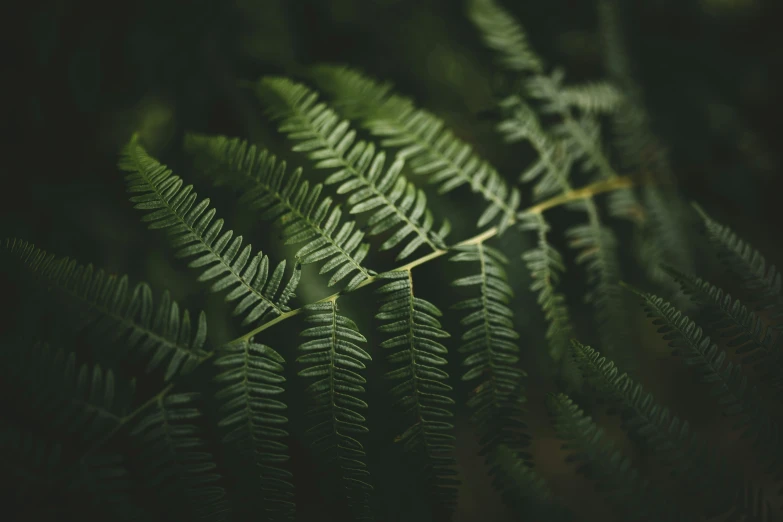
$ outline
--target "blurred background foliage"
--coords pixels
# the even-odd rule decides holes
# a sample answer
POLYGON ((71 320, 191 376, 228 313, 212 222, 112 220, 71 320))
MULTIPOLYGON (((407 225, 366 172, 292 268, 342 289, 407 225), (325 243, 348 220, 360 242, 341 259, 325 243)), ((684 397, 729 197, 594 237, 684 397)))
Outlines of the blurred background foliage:
MULTIPOLYGON (((90 0, 43 0, 18 4, 9 20, 11 60, 4 78, 6 111, 3 168, 6 172, 0 235, 24 238, 57 255, 65 255, 149 282, 158 294, 167 287, 182 304, 211 312, 210 331, 216 341, 232 338, 237 325, 224 320, 222 297, 208 296, 170 252, 162 235, 146 230, 128 202, 116 163, 118 149, 138 130, 149 150, 209 197, 229 224, 278 260, 286 253, 273 233, 232 205, 233 197, 194 177, 181 153, 181 139, 189 131, 240 136, 267 147, 296 166, 308 163, 290 152, 250 90, 240 84, 270 73, 302 77, 305 66, 322 62, 349 64, 396 85, 398 90, 441 117, 513 182, 532 158, 531 150, 504 146, 493 128, 495 120, 492 110, 503 82, 458 0, 140 0, 125 3, 90 0)), ((728 224, 779 265, 783 255, 777 224, 783 215, 779 177, 783 148, 783 111, 778 100, 783 86, 783 3, 778 0, 645 0, 622 2, 629 54, 655 130, 670 149, 674 170, 685 197, 699 202, 713 217, 728 224)), ((605 77, 595 2, 586 0, 504 1, 528 31, 533 45, 549 64, 562 66, 571 82, 605 77)), ((454 220, 453 242, 471 235, 480 202, 466 191, 448 199, 431 197, 435 211, 454 220)), ((514 263, 522 310, 535 309, 519 259, 519 235, 507 234, 500 240, 514 263)), ((467 482, 473 489, 460 506, 462 520, 471 520, 471 509, 486 505, 482 486, 467 482)), ((329 293, 308 270, 300 295, 305 303, 329 293)), ((517 312, 517 328, 524 333, 541 327, 539 316, 517 312)), ((448 278, 453 268, 422 271, 422 281, 448 278)), ((14 276, 3 275, 4 294, 15 295, 14 276)), ((10 330, 22 315, 3 314, 1 326, 10 330)), ((444 287, 422 284, 424 295, 444 287)), ((564 475, 572 473, 561 463, 551 464, 564 475)), ((570 281, 579 282, 579 270, 573 269, 570 281)), ((575 313, 577 323, 589 320, 575 313)))

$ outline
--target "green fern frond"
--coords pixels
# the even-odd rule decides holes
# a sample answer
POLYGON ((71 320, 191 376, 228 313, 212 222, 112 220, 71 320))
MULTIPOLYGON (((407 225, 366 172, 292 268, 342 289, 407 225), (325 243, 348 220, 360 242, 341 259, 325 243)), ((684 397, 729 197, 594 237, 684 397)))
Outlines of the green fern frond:
POLYGON ((447 365, 447 348, 437 340, 448 337, 437 318, 443 314, 432 304, 414 295, 411 271, 381 273, 379 278, 389 281, 376 290, 383 302, 376 317, 385 323, 378 328, 382 333, 394 335, 380 343, 381 348, 390 350, 387 360, 396 367, 385 376, 392 381, 400 381, 390 392, 407 420, 394 441, 402 442, 406 450, 413 453, 428 481, 443 506, 451 511, 456 505, 458 480, 454 455, 454 426, 450 420, 454 415, 453 408, 454 400, 448 396, 452 389, 447 383, 449 376, 442 368, 447 365))
POLYGON ((282 375, 284 359, 270 347, 247 340, 242 340, 223 347, 214 363, 221 371, 214 378, 220 389, 214 396, 221 404, 219 411, 221 418, 217 425, 227 431, 221 440, 236 450, 242 463, 237 463, 237 467, 247 469, 248 465, 252 466, 252 479, 245 479, 239 486, 249 504, 258 508, 250 508, 253 512, 264 511, 270 521, 294 520, 294 514, 292 474, 279 466, 289 459, 287 445, 280 440, 289 436, 284 427, 288 420, 282 413, 288 406, 277 397, 284 392, 282 385, 285 379, 282 375))
POLYGON ((734 348, 736 352, 747 356, 746 362, 765 365, 768 372, 779 378, 776 374, 783 360, 783 348, 780 344, 780 340, 774 337, 771 329, 739 300, 735 299, 721 289, 702 279, 686 275, 669 266, 664 268, 682 288, 683 292, 704 307, 704 311, 710 315, 710 328, 719 332, 721 337, 728 340, 728 346, 734 348))
POLYGON ((783 296, 781 296, 781 275, 774 265, 769 264, 761 253, 756 250, 748 243, 739 237, 728 227, 722 225, 711 218, 699 207, 695 205, 704 222, 709 240, 719 252, 720 257, 731 270, 742 279, 745 287, 752 292, 751 298, 759 309, 770 309, 772 319, 779 322, 778 327, 783 329, 783 296))
POLYGON ((552 138, 544 129, 537 115, 529 105, 517 95, 513 95, 506 98, 499 103, 505 119, 498 124, 497 129, 503 136, 506 143, 513 143, 524 140, 529 141, 538 155, 537 161, 520 175, 520 181, 526 183, 537 180, 533 190, 534 199, 538 200, 571 189, 568 177, 572 159, 566 152, 565 144, 552 138))
POLYGON ((571 515, 555 496, 544 479, 524 460, 520 458, 516 452, 504 445, 498 445, 491 457, 493 464, 506 479, 502 482, 503 486, 501 493, 514 508, 517 513, 525 519, 553 522, 564 522, 572 519, 571 515))
POLYGON ((188 134, 185 140, 185 150, 194 156, 196 165, 217 181, 229 183, 243 192, 240 203, 260 212, 262 219, 272 220, 280 228, 286 244, 307 243, 298 250, 296 257, 302 265, 313 263, 324 263, 320 274, 334 272, 327 285, 331 286, 351 276, 345 290, 351 290, 376 273, 362 266, 369 251, 369 245, 362 241, 364 234, 353 221, 342 221, 342 211, 339 206, 333 206, 331 197, 320 197, 324 185, 318 184, 311 187, 307 180, 301 181, 301 168, 287 173, 285 161, 279 161, 266 150, 260 150, 243 140, 227 138, 223 136, 208 136, 188 134))
POLYGON ((673 415, 670 410, 656 402, 653 396, 636 383, 625 373, 621 374, 615 365, 589 346, 573 341, 573 354, 587 381, 594 386, 600 395, 622 414, 625 428, 637 436, 654 457, 671 470, 673 475, 681 478, 687 486, 695 489, 706 498, 705 505, 709 505, 709 516, 731 513, 751 517, 752 511, 747 511, 739 500, 745 488, 741 475, 732 473, 724 459, 715 454, 706 443, 694 434, 688 423, 673 415))
POLYGON ((630 460, 614 448, 613 444, 605 439, 604 431, 588 416, 565 394, 550 395, 547 403, 558 438, 565 442, 563 448, 574 451, 567 460, 580 464, 578 471, 591 479, 604 494, 623 514, 623 520, 677 520, 675 508, 668 502, 662 502, 660 495, 639 473, 631 464, 630 460))
POLYGON ((780 469, 780 462, 783 462, 783 450, 781 450, 781 433, 776 421, 765 410, 763 403, 755 386, 751 386, 740 365, 726 360, 726 353, 713 343, 693 321, 684 315, 668 302, 655 295, 632 289, 642 300, 648 315, 672 348, 675 355, 683 354, 685 364, 694 368, 700 375, 701 381, 711 387, 716 400, 726 416, 736 417, 735 428, 742 428, 745 437, 753 439, 759 458, 768 469, 775 470, 775 480, 783 480, 780 469))
POLYGON ((81 440, 89 443, 108 433, 121 424, 130 407, 135 389, 135 381, 117 381, 111 369, 105 370, 98 365, 77 364, 75 353, 66 354, 62 349, 54 350, 44 344, 39 344, 15 354, 9 354, 7 363, 16 370, 6 378, 15 383, 17 392, 28 401, 26 407, 47 420, 51 427, 64 434, 78 435, 81 440))
POLYGON ((592 200, 585 200, 581 206, 587 211, 589 223, 573 226, 566 230, 569 246, 578 250, 576 262, 586 266, 589 290, 585 297, 586 301, 594 305, 596 322, 603 344, 615 360, 619 360, 626 364, 631 365, 630 343, 631 335, 627 308, 619 285, 621 278, 616 249, 616 239, 612 231, 601 223, 595 204, 592 200))
POLYGON ((568 350, 569 342, 573 334, 570 316, 564 295, 555 291, 561 275, 566 269, 561 255, 547 240, 547 232, 551 229, 541 213, 520 215, 520 229, 534 231, 538 234, 538 243, 535 247, 525 252, 522 257, 531 275, 531 283, 530 290, 538 294, 537 301, 543 312, 548 323, 546 338, 549 343, 549 352, 554 361, 559 361, 568 350))
POLYGON ((468 369, 462 377, 463 381, 474 381, 475 385, 467 404, 472 411, 471 419, 480 431, 481 455, 489 455, 500 444, 518 452, 528 446, 530 439, 526 432, 527 425, 521 420, 525 412, 522 382, 526 374, 515 366, 519 359, 518 334, 514 329, 513 314, 509 306, 514 293, 508 283, 504 266, 509 262, 501 252, 484 244, 462 247, 450 260, 456 262, 478 263, 477 274, 457 279, 452 286, 474 288, 475 296, 457 303, 453 308, 470 312, 460 321, 463 327, 462 344, 458 351, 464 355, 462 365, 468 369))
POLYGON ((463 142, 446 129, 443 121, 427 111, 416 108, 410 99, 391 93, 391 85, 378 83, 355 70, 336 66, 318 66, 313 71, 313 76, 320 87, 334 97, 336 106, 350 118, 355 118, 371 133, 382 138, 381 146, 399 148, 398 157, 407 160, 415 173, 429 176, 432 183, 440 183, 439 193, 444 194, 463 185, 469 185, 472 191, 480 193, 489 204, 478 220, 478 226, 482 227, 497 219, 498 231, 503 232, 515 219, 515 215, 520 203, 520 194, 516 188, 509 188, 505 181, 489 163, 478 156, 469 145, 463 142))
POLYGON ((435 250, 445 248, 444 239, 451 228, 446 220, 437 232, 433 230, 434 217, 428 208, 425 192, 417 188, 402 175, 404 160, 399 156, 386 168, 386 154, 382 150, 376 153, 374 144, 356 140, 356 133, 324 103, 318 101, 318 94, 302 85, 283 78, 264 78, 257 86, 258 95, 267 102, 272 118, 283 120, 279 130, 288 134, 289 138, 300 142, 292 150, 307 153, 308 157, 317 161, 315 168, 339 169, 326 179, 325 185, 338 184, 338 194, 350 194, 347 203, 352 214, 372 212, 368 222, 371 236, 394 230, 393 234, 381 245, 380 250, 388 250, 404 244, 396 259, 404 259, 423 245, 435 250))
POLYGON ((152 411, 135 423, 131 431, 142 455, 139 461, 146 479, 145 484, 159 496, 163 505, 170 506, 170 514, 176 518, 181 518, 189 513, 189 519, 216 521, 228 520, 230 508, 223 488, 217 484, 221 479, 212 456, 206 448, 206 443, 200 436, 200 428, 195 424, 202 415, 196 406, 197 393, 178 393, 158 397, 152 411))
POLYGON ((200 312, 195 333, 192 329, 190 315, 186 309, 180 316, 178 303, 171 300, 168 292, 164 292, 155 310, 151 290, 148 285, 140 283, 129 293, 127 276, 119 277, 107 274, 102 270, 95 270, 92 265, 80 265, 68 258, 56 258, 28 242, 10 239, 5 242, 5 249, 15 255, 38 278, 50 288, 54 288, 71 304, 75 304, 79 314, 79 327, 89 326, 93 335, 109 342, 113 352, 102 351, 110 362, 135 350, 149 358, 146 371, 151 372, 159 368, 165 368, 165 377, 167 381, 177 375, 189 372, 202 360, 206 353, 203 349, 206 340, 207 328, 205 313, 200 312), (125 338, 126 348, 121 351, 116 342, 125 338))
POLYGON ((533 50, 529 44, 527 34, 510 13, 500 6, 493 0, 468 0, 468 16, 479 29, 486 45, 498 53, 500 64, 509 70, 519 72, 542 73, 544 68, 542 60, 533 50))
POLYGON ((284 277, 285 261, 281 262, 269 276, 269 259, 260 252, 251 260, 251 245, 242 246, 242 236, 233 237, 232 230, 221 233, 224 223, 222 219, 213 220, 216 209, 208 209, 210 200, 206 198, 194 206, 197 196, 191 184, 183 187, 183 180, 147 154, 134 138, 124 150, 118 167, 130 173, 126 177, 128 192, 141 194, 130 197, 137 209, 151 211, 143 217, 151 229, 167 229, 173 247, 178 248, 177 257, 185 258, 197 256, 188 266, 202 270, 199 281, 206 282, 219 278, 211 286, 211 291, 218 292, 231 289, 225 300, 229 302, 240 300, 234 310, 234 315, 244 315, 243 326, 270 316, 279 315, 289 310, 287 303, 292 298, 300 276, 300 266, 296 266, 291 277, 278 295, 278 290, 284 277))
POLYGON ((298 372, 298 376, 317 379, 306 388, 314 405, 307 413, 312 422, 308 432, 315 450, 339 470, 342 491, 357 520, 373 520, 370 504, 371 486, 364 447, 356 437, 367 432, 365 417, 358 411, 367 409, 367 403, 356 396, 365 392, 364 385, 366 379, 357 372, 365 369, 365 361, 372 360, 366 350, 357 344, 367 342, 352 320, 340 314, 335 300, 305 306, 308 313, 306 322, 317 325, 303 330, 300 335, 311 339, 298 347, 301 354, 296 360, 307 367, 298 372))

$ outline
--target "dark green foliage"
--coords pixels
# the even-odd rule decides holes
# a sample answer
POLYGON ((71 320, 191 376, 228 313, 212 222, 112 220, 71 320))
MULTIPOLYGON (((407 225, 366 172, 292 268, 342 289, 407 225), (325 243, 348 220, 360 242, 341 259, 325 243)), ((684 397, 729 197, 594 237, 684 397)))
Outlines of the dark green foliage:
POLYGON ((298 347, 301 354, 296 361, 306 366, 298 372, 299 376, 316 380, 307 386, 306 393, 311 397, 312 405, 306 414, 310 419, 308 436, 315 451, 322 455, 325 465, 340 477, 339 486, 332 484, 336 493, 344 497, 353 510, 357 520, 367 520, 372 518, 369 500, 372 489, 369 472, 365 463, 365 450, 359 439, 368 431, 365 425, 365 418, 358 410, 367 410, 368 404, 356 396, 365 392, 363 384, 367 381, 359 372, 365 369, 365 361, 371 361, 371 356, 358 344, 367 342, 352 320, 338 313, 336 299, 304 307, 308 314, 306 321, 314 325, 302 331, 300 335, 309 339, 298 347))
POLYGON ((121 360, 129 352, 137 350, 148 358, 147 371, 153 371, 160 367, 165 367, 165 379, 169 380, 179 373, 190 371, 206 355, 203 349, 206 339, 207 327, 205 314, 201 313, 193 334, 189 312, 185 310, 180 316, 178 304, 170 299, 168 292, 164 292, 156 310, 153 303, 151 287, 143 283, 138 284, 129 295, 128 288, 128 278, 109 275, 103 270, 95 270, 92 265, 82 266, 67 258, 58 258, 24 241, 6 239, 5 246, 8 251, 15 255, 47 286, 56 288, 67 303, 65 309, 75 311, 76 329, 89 325, 96 336, 110 344, 112 350, 103 350, 101 355, 109 361, 121 360), (122 339, 122 345, 115 344, 122 339))
MULTIPOLYGON (((227 187, 239 195, 236 224, 251 229, 238 236, 217 217, 215 208, 154 156, 147 131, 134 134, 119 155, 131 204, 189 266, 209 292, 189 292, 176 271, 164 271, 165 256, 144 270, 163 287, 156 303, 150 286, 109 272, 118 260, 108 259, 104 270, 49 254, 22 240, 6 239, 2 244, 11 277, 28 272, 36 282, 11 289, 8 305, 23 304, 18 336, 3 336, 1 390, 9 407, 0 427, 0 453, 10 478, 9 493, 19 505, 49 504, 77 520, 134 520, 443 522, 458 519, 466 508, 492 519, 487 505, 504 504, 508 519, 553 522, 572 520, 772 522, 781 518, 767 483, 783 481, 779 393, 783 363, 781 275, 758 251, 700 210, 708 237, 741 285, 738 298, 693 272, 693 246, 666 152, 658 140, 624 53, 616 3, 602 0, 600 10, 609 79, 569 83, 562 69, 548 66, 510 10, 494 0, 468 0, 466 13, 507 77, 497 83, 496 130, 521 158, 512 165, 493 166, 478 125, 447 126, 450 116, 429 110, 357 68, 340 65, 280 66, 291 76, 263 76, 252 89, 289 148, 278 151, 273 129, 249 124, 245 138, 195 133, 197 122, 188 121, 183 137, 184 160, 216 189, 227 187), (662 340, 694 374, 684 382, 674 370, 653 386, 646 368, 662 340), (650 334, 620 280, 631 279, 658 334, 650 334), (574 494, 552 462, 575 464, 582 495, 574 494), (206 310, 193 319, 180 303, 200 302, 206 310), (744 447, 755 452, 756 463, 740 463, 744 447), (594 339, 606 357, 573 338, 594 339), (263 246, 267 256, 244 241, 251 233, 263 246), (710 416, 711 409, 727 417, 728 429, 710 416), (705 401, 691 387, 703 386, 711 396, 705 401), (266 221, 258 231, 242 220, 266 221), (289 168, 288 151, 303 167, 289 168), (612 427, 604 413, 621 415, 612 427), (608 121, 616 139, 606 141, 608 121)), ((179 146, 154 154, 180 165, 179 146)), ((243 92, 237 106, 253 107, 243 92)), ((456 59, 448 73, 461 78, 456 59)))
POLYGON ((282 440, 288 435, 284 428, 288 421, 284 414, 287 406, 282 400, 284 378, 282 374, 284 360, 273 348, 246 340, 241 340, 224 347, 214 363, 220 371, 213 379, 220 388, 214 397, 220 402, 218 426, 224 430, 223 443, 229 445, 236 454, 236 469, 247 468, 246 477, 239 486, 242 490, 242 498, 249 504, 266 512, 269 520, 293 520, 294 514, 292 476, 289 471, 281 467, 288 459, 288 447, 282 440))
POLYGON ((285 261, 281 262, 270 274, 270 261, 262 252, 251 257, 252 245, 242 246, 243 236, 233 237, 233 231, 229 230, 222 233, 223 219, 213 221, 216 211, 209 208, 209 198, 195 204, 197 197, 191 184, 184 186, 181 179, 148 155, 134 138, 123 153, 119 166, 123 170, 130 172, 126 177, 128 193, 141 193, 130 198, 137 209, 151 211, 141 219, 149 224, 149 229, 167 229, 179 258, 199 257, 189 262, 189 267, 201 269, 199 281, 208 282, 220 277, 210 288, 214 293, 231 289, 225 299, 230 302, 240 300, 234 310, 234 315, 244 315, 243 325, 251 324, 270 315, 280 315, 289 309, 287 304, 293 295, 299 279, 299 268, 295 267, 293 274, 278 295, 278 290, 284 277, 285 261))
POLYGON ((197 164, 205 171, 212 174, 216 182, 226 182, 236 186, 242 193, 241 202, 260 212, 263 219, 271 220, 282 229, 282 234, 286 244, 298 244, 307 242, 295 255, 301 265, 325 261, 320 274, 335 271, 327 285, 331 286, 352 275, 346 289, 352 289, 375 273, 361 266, 369 250, 369 245, 362 241, 364 234, 353 221, 342 222, 342 212, 339 206, 332 206, 333 200, 328 196, 321 198, 324 186, 318 183, 311 188, 307 180, 301 180, 302 169, 298 169, 291 173, 286 172, 285 162, 279 162, 265 150, 260 150, 244 141, 217 136, 213 137, 190 135, 186 141, 186 149, 195 155, 197 164))

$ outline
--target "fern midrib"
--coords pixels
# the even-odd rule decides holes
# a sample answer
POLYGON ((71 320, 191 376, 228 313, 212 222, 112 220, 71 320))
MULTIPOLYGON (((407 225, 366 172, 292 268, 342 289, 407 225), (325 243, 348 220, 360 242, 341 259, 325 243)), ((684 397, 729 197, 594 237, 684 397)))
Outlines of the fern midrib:
POLYGON ((495 370, 494 355, 492 344, 491 326, 488 307, 487 288, 487 276, 484 244, 481 241, 477 246, 480 261, 481 277, 481 292, 482 314, 484 328, 486 353, 488 357, 489 375, 493 406, 497 412, 503 411, 501 406, 495 370))
MULTIPOLYGON (((730 381, 726 378, 720 366, 716 367, 713 363, 713 359, 709 357, 700 349, 699 344, 704 342, 705 337, 701 337, 700 342, 695 342, 685 329, 680 324, 693 322, 685 316, 680 317, 685 321, 678 321, 671 319, 667 313, 653 300, 646 297, 648 304, 653 307, 660 316, 664 318, 669 325, 674 328, 682 339, 684 339, 691 348, 692 353, 697 354, 704 365, 708 367, 713 375, 717 377, 724 392, 732 398, 736 404, 740 404, 744 407, 746 402, 737 396, 730 385, 730 381)), ((706 343, 707 350, 711 347, 712 343, 706 343)))
POLYGON ((354 166, 348 163, 343 155, 332 146, 322 132, 314 123, 307 112, 303 111, 300 104, 290 104, 292 110, 297 114, 298 118, 306 124, 316 135, 318 140, 322 147, 322 150, 328 150, 331 154, 333 159, 338 160, 344 169, 348 170, 354 177, 362 181, 364 187, 370 189, 375 196, 381 198, 387 208, 391 208, 401 221, 405 223, 412 228, 419 237, 434 251, 439 250, 438 246, 431 240, 427 231, 422 228, 419 224, 414 222, 403 212, 381 191, 354 168, 354 166))
POLYGON ((419 424, 423 441, 424 450, 428 461, 427 465, 433 481, 437 481, 437 475, 434 463, 433 455, 430 447, 428 433, 426 426, 428 422, 424 417, 423 408, 421 402, 421 393, 419 389, 419 377, 417 373, 417 363, 415 359, 416 351, 414 345, 415 331, 414 333, 415 315, 412 271, 408 269, 407 274, 410 291, 408 300, 409 306, 409 333, 408 331, 410 345, 409 354, 412 376, 415 408, 417 424, 419 424))
POLYGON ((336 242, 332 236, 328 233, 318 224, 311 221, 287 198, 282 195, 279 191, 272 188, 271 185, 263 183, 259 178, 251 178, 256 184, 264 189, 268 194, 272 194, 278 202, 283 203, 290 212, 309 225, 311 229, 316 231, 318 235, 328 243, 338 250, 344 259, 348 259, 354 267, 364 274, 366 278, 370 278, 370 273, 349 253, 340 245, 336 242))
POLYGON ((252 293, 271 306, 278 316, 282 315, 284 312, 272 299, 268 298, 261 292, 256 289, 250 284, 239 274, 235 270, 232 265, 225 260, 222 255, 215 251, 212 246, 207 244, 202 236, 196 232, 194 228, 185 221, 184 216, 171 206, 170 202, 160 191, 158 185, 153 183, 148 176, 147 169, 143 167, 137 156, 138 149, 135 150, 136 154, 131 155, 136 163, 136 170, 144 179, 146 183, 158 197, 165 206, 202 246, 206 248, 234 277, 238 281, 247 289, 252 293))
MULTIPOLYGON (((413 113, 419 112, 426 115, 431 118, 438 119, 424 111, 411 108, 408 112, 396 118, 390 118, 384 121, 395 129, 398 134, 403 135, 411 132, 416 138, 415 143, 423 148, 440 160, 448 164, 452 171, 456 172, 457 176, 472 187, 474 187, 481 193, 484 198, 500 208, 509 218, 509 223, 513 222, 514 213, 516 209, 509 207, 506 202, 499 198, 483 184, 475 184, 471 177, 464 173, 463 169, 456 164, 439 149, 435 147, 422 136, 418 130, 411 131, 400 119, 408 116, 413 113)), ((498 176, 500 175, 488 163, 487 166, 491 172, 498 176)), ((481 159, 480 162, 487 164, 485 160, 481 159)), ((491 174, 487 178, 489 179, 493 178, 491 174)))
MULTIPOLYGON (((629 177, 620 177, 610 182, 602 181, 593 183, 570 193, 557 196, 528 208, 524 213, 539 214, 549 209, 574 201, 590 197, 595 194, 613 190, 622 187, 632 186, 633 182, 629 177)), ((459 247, 477 244, 498 235, 498 227, 493 227, 473 237, 458 243, 449 249, 439 249, 392 271, 411 270, 416 267, 438 258, 459 247)), ((132 420, 169 393, 174 387, 174 383, 170 383, 157 394, 126 416, 122 417, 120 424, 88 449, 85 455, 94 451, 118 432, 132 420)), ((279 323, 304 312, 304 306, 284 313, 270 320, 231 342, 245 342, 261 332, 279 323)), ((315 303, 334 302, 343 295, 350 293, 343 290, 319 300, 315 303)), ((376 281, 379 276, 371 276, 352 288, 350 292, 355 291, 376 281)), ((194 366, 199 366, 214 356, 216 351, 203 352, 200 361, 194 366)))
POLYGON ((203 357, 207 353, 200 349, 195 351, 185 347, 181 346, 175 342, 162 336, 149 328, 141 326, 131 318, 119 315, 109 308, 99 305, 67 287, 55 281, 55 283, 60 290, 84 304, 88 310, 92 309, 97 310, 105 316, 109 317, 131 329, 142 332, 150 338, 155 339, 156 343, 160 345, 165 345, 170 349, 178 351, 183 351, 190 355, 198 355, 203 357))

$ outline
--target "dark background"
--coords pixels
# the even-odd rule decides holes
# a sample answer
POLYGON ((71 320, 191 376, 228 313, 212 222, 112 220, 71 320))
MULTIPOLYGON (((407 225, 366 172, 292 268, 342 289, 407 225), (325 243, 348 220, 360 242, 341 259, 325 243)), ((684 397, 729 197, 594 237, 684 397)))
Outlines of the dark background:
MULTIPOLYGON (((162 236, 144 228, 126 198, 122 176, 115 165, 119 149, 136 129, 141 132, 149 149, 213 199, 219 211, 238 230, 246 226, 252 241, 282 256, 284 252, 263 227, 231 205, 232 198, 189 176, 180 148, 184 131, 196 131, 245 137, 305 166, 308 162, 289 153, 251 92, 238 86, 238 79, 253 81, 265 74, 297 75, 303 66, 326 61, 356 66, 378 78, 392 81, 399 91, 446 120, 460 138, 470 142, 512 182, 531 158, 501 143, 486 112, 494 105, 499 75, 458 0, 277 0, 101 2, 97 0, 22 2, 5 18, 8 56, 4 64, 3 179, 0 237, 20 237, 58 255, 65 255, 149 282, 157 292, 166 287, 185 305, 217 311, 222 299, 207 296, 169 252, 162 236)), ((698 202, 718 220, 729 224, 773 261, 783 260, 778 224, 783 213, 779 180, 783 115, 778 97, 783 85, 783 2, 776 0, 642 0, 623 3, 629 52, 656 134, 670 149, 674 170, 684 197, 698 202)), ((601 79, 604 75, 595 3, 583 0, 504 2, 528 30, 532 43, 548 64, 564 66, 570 81, 601 79)), ((445 213, 464 208, 468 214, 481 212, 471 194, 459 192, 441 201, 432 193, 433 206, 445 213)), ((328 293, 310 274, 305 278, 302 298, 308 301, 328 293)), ((218 319, 209 323, 216 339, 231 338, 236 325, 218 319)), ((19 292, 11 272, 2 276, 8 305, 19 292)), ((471 236, 470 219, 456 223, 451 241, 471 236)), ((471 520, 479 500, 462 501, 462 520, 471 520)), ((9 329, 19 317, 6 313, 0 325, 9 329)), ((535 319, 521 318, 522 327, 535 319)))

